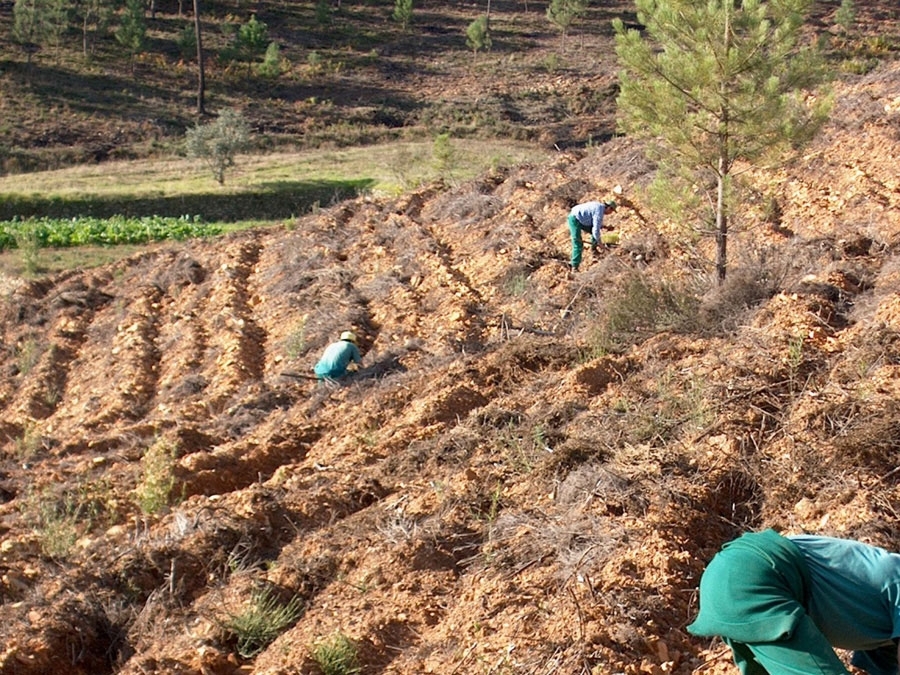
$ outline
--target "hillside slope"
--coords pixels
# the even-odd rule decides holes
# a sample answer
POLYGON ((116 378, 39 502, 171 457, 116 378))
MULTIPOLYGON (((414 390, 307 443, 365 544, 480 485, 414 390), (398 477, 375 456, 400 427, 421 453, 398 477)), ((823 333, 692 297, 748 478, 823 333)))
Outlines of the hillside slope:
POLYGON ((495 0, 490 4, 493 50, 476 60, 466 44, 466 28, 486 7, 458 0, 417 0, 409 29, 392 19, 394 2, 206 2, 201 6, 205 60, 205 117, 196 114, 198 70, 192 48, 184 42, 193 29, 192 3, 157 0, 155 15, 145 17, 148 39, 134 63, 116 39, 117 18, 100 34, 89 57, 83 53, 80 23, 64 34, 60 47, 29 54, 14 41, 12 3, 0 3, 0 111, 10 123, 0 127, 0 172, 17 173, 136 157, 166 157, 182 152, 185 131, 231 107, 242 112, 252 129, 254 150, 355 146, 393 140, 430 139, 443 132, 462 137, 530 140, 545 147, 580 145, 610 136, 614 131, 615 66, 611 19, 634 14, 629 2, 606 3, 590 8, 564 41, 538 5, 511 0, 495 0), (281 75, 269 78, 256 72, 263 55, 258 54, 253 65, 232 59, 235 33, 253 17, 266 26, 265 41, 279 45, 281 75))
POLYGON ((161 246, 111 266, 9 286, 2 317, 0 568, 0 673, 317 673, 312 646, 339 633, 353 641, 364 673, 732 673, 725 650, 687 637, 699 573, 719 544, 746 528, 769 526, 850 536, 897 548, 900 329, 900 190, 896 173, 900 67, 892 64, 839 88, 834 120, 816 146, 782 174, 755 177, 777 208, 752 208, 734 245, 730 284, 694 305, 679 303, 710 279, 696 271, 696 249, 686 248, 637 196, 651 169, 627 138, 582 154, 563 154, 547 165, 504 169, 458 186, 432 185, 397 199, 356 199, 277 229, 251 231, 214 241, 161 246), (616 184, 626 188, 615 222, 622 241, 573 278, 566 274, 565 202, 608 196, 616 184), (242 657, 232 624, 260 594, 303 603, 297 620, 259 653, 242 657), (365 367, 343 387, 327 387, 304 378, 322 349, 347 327, 360 334, 365 367), (172 506, 147 516, 149 498, 167 494, 172 475, 172 506))

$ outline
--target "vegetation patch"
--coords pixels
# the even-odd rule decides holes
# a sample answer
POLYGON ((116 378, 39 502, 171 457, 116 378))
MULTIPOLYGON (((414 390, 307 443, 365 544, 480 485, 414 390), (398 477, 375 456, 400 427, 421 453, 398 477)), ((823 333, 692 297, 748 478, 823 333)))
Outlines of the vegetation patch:
POLYGON ((238 653, 245 658, 251 658, 257 655, 298 619, 302 611, 302 604, 300 598, 295 596, 289 602, 283 602, 272 587, 267 586, 253 590, 248 604, 238 613, 230 615, 223 625, 226 630, 236 641, 238 653))
POLYGON ((358 661, 357 649, 353 642, 343 633, 338 632, 313 646, 311 650, 313 659, 319 667, 324 675, 353 675, 362 671, 358 661))
POLYGON ((139 244, 170 239, 178 240, 215 235, 222 232, 221 226, 204 222, 197 216, 185 216, 173 218, 159 216, 131 217, 119 215, 109 218, 83 217, 64 219, 46 217, 17 219, 0 222, 0 250, 14 248, 24 252, 39 248, 52 247, 62 248, 87 245, 139 244))

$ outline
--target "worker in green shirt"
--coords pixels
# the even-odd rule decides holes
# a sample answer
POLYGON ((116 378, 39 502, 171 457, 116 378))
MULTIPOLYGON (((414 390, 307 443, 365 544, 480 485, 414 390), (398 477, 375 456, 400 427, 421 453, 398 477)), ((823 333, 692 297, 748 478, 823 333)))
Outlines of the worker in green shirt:
POLYGON ((328 345, 320 359, 314 367, 314 372, 319 380, 336 380, 345 376, 350 362, 361 364, 361 355, 358 348, 356 335, 351 331, 344 331, 340 336, 339 340, 328 345))
POLYGON ((726 544, 707 566, 700 581, 698 618, 686 628, 695 636, 719 636, 732 650, 735 662, 744 675, 845 675, 849 673, 833 648, 852 650, 851 664, 873 675, 898 675, 898 639, 900 635, 900 554, 852 540, 810 535, 783 536, 770 529, 746 534, 726 544))

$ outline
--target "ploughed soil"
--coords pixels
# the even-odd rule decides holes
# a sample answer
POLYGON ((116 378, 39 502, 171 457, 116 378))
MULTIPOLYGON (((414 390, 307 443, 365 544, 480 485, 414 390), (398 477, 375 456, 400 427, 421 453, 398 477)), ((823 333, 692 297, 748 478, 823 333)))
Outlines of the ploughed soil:
POLYGON ((733 241, 730 281, 718 290, 696 262, 706 242, 690 244, 638 197, 652 169, 628 138, 537 166, 498 169, 464 185, 433 184, 397 198, 359 198, 284 225, 210 240, 160 246, 105 267, 28 281, 6 280, 2 319, 0 461, 0 673, 317 673, 316 646, 341 634, 350 640, 363 673, 651 673, 734 672, 722 644, 688 637, 699 575, 718 545, 746 529, 765 527, 855 537, 892 548, 900 544, 897 456, 900 446, 900 286, 897 151, 900 126, 900 67, 895 63, 837 85, 834 118, 817 142, 783 172, 752 177, 766 198, 748 208, 733 241), (622 185, 621 210, 610 218, 621 241, 567 275, 566 200, 609 196, 622 185), (342 330, 356 330, 364 355, 362 369, 336 387, 308 379, 317 356, 342 330), (286 626, 248 648, 236 623, 263 597, 298 608, 286 626), (688 318, 678 311, 678 288, 710 287, 688 318), (614 314, 632 318, 602 334, 614 314))
POLYGON ((653 170, 634 141, 618 137, 596 148, 561 153, 544 165, 499 168, 465 184, 431 184, 397 198, 359 198, 278 226, 205 241, 161 245, 107 266, 26 281, 4 277, 0 327, 0 675, 53 673, 318 674, 320 646, 346 636, 364 674, 736 673, 724 645, 688 636, 702 568, 721 544, 745 530, 765 527, 851 537, 892 548, 900 547, 900 258, 900 176, 900 65, 895 63, 837 82, 833 120, 793 164, 777 172, 748 172, 759 196, 735 221, 727 282, 717 288, 708 271, 709 241, 691 239, 641 199, 653 170), (567 203, 615 195, 622 208, 609 219, 620 239, 568 275, 567 203), (361 369, 336 386, 310 380, 312 366, 327 344, 348 328, 357 331, 364 356, 361 369), (294 608, 279 626, 275 608, 294 608))

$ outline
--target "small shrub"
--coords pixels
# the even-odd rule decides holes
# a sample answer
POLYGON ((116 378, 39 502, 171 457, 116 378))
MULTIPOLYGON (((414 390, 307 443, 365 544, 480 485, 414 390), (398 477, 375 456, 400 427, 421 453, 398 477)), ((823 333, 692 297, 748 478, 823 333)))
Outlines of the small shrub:
POLYGON ((490 527, 496 521, 502 508, 502 500, 503 486, 498 483, 487 497, 482 497, 479 503, 471 507, 470 515, 475 521, 484 523, 490 527))
POLYGON ((324 675, 353 675, 361 671, 358 659, 357 649, 353 642, 343 633, 338 632, 316 645, 312 649, 312 657, 324 675))
POLYGON ((534 470, 539 454, 534 437, 526 438, 527 430, 518 424, 510 422, 499 438, 500 451, 504 464, 517 475, 528 474, 534 470))
POLYGON ((258 73, 262 76, 267 78, 274 79, 280 76, 284 70, 284 66, 282 62, 281 54, 279 45, 275 42, 271 42, 266 49, 262 62, 258 67, 258 73))
POLYGON ((842 0, 841 4, 835 15, 835 22, 845 33, 849 32, 856 20, 856 9, 853 0, 842 0))
POLYGON ((436 135, 433 145, 433 155, 435 167, 440 177, 448 179, 452 177, 452 173, 456 165, 456 151, 452 143, 449 132, 436 135))
POLYGON ((595 357, 620 350, 641 339, 665 330, 682 330, 691 326, 696 320, 698 299, 687 290, 663 283, 655 284, 642 275, 636 273, 627 275, 615 283, 614 287, 605 299, 604 312, 593 329, 591 356, 595 357))
POLYGON ((78 538, 83 522, 90 526, 90 512, 75 496, 67 495, 61 499, 45 490, 42 494, 34 493, 30 494, 21 507, 24 516, 32 522, 43 554, 51 559, 64 559, 68 557, 78 538))
POLYGON ((664 444, 674 438, 681 428, 701 429, 712 421, 713 412, 707 402, 707 384, 701 379, 692 376, 686 380, 671 371, 666 371, 656 378, 654 396, 636 403, 632 410, 625 414, 628 440, 635 444, 647 443, 654 445, 659 443, 664 444))
POLYGON ((78 523, 82 515, 81 510, 71 497, 67 497, 60 503, 42 502, 40 513, 40 538, 41 548, 44 554, 52 558, 64 558, 68 556, 78 537, 78 523))
POLYGON ((42 352, 37 342, 33 338, 29 338, 16 345, 15 359, 17 371, 21 374, 26 375, 31 372, 40 360, 42 352))
POLYGON ((267 586, 252 590, 250 601, 241 613, 230 615, 224 626, 232 638, 236 639, 238 654, 245 658, 252 658, 261 652, 298 619, 302 611, 301 599, 295 595, 287 604, 279 598, 272 587, 267 586))
POLYGON ((541 64, 544 70, 549 73, 552 74, 556 73, 560 66, 560 59, 558 53, 551 53, 543 58, 541 64))
POLYGON ((34 275, 38 270, 38 264, 39 250, 41 245, 39 233, 36 224, 31 221, 20 222, 12 231, 13 237, 20 254, 22 265, 27 275, 34 275))
POLYGON ((527 292, 529 288, 529 282, 528 275, 524 272, 520 270, 512 273, 505 280, 503 286, 506 293, 512 296, 524 296, 527 292))
POLYGON ((22 435, 15 440, 15 453, 18 460, 27 461, 34 457, 41 445, 42 441, 41 435, 33 425, 29 425, 23 430, 22 435))
POLYGON ((141 460, 142 478, 135 490, 138 505, 143 513, 152 515, 161 511, 169 506, 175 484, 174 468, 176 459, 176 447, 166 441, 161 439, 155 442, 145 453, 141 460))
POLYGON ((303 355, 306 349, 306 319, 304 316, 295 326, 291 333, 287 337, 285 343, 285 349, 288 359, 294 360, 303 355))

